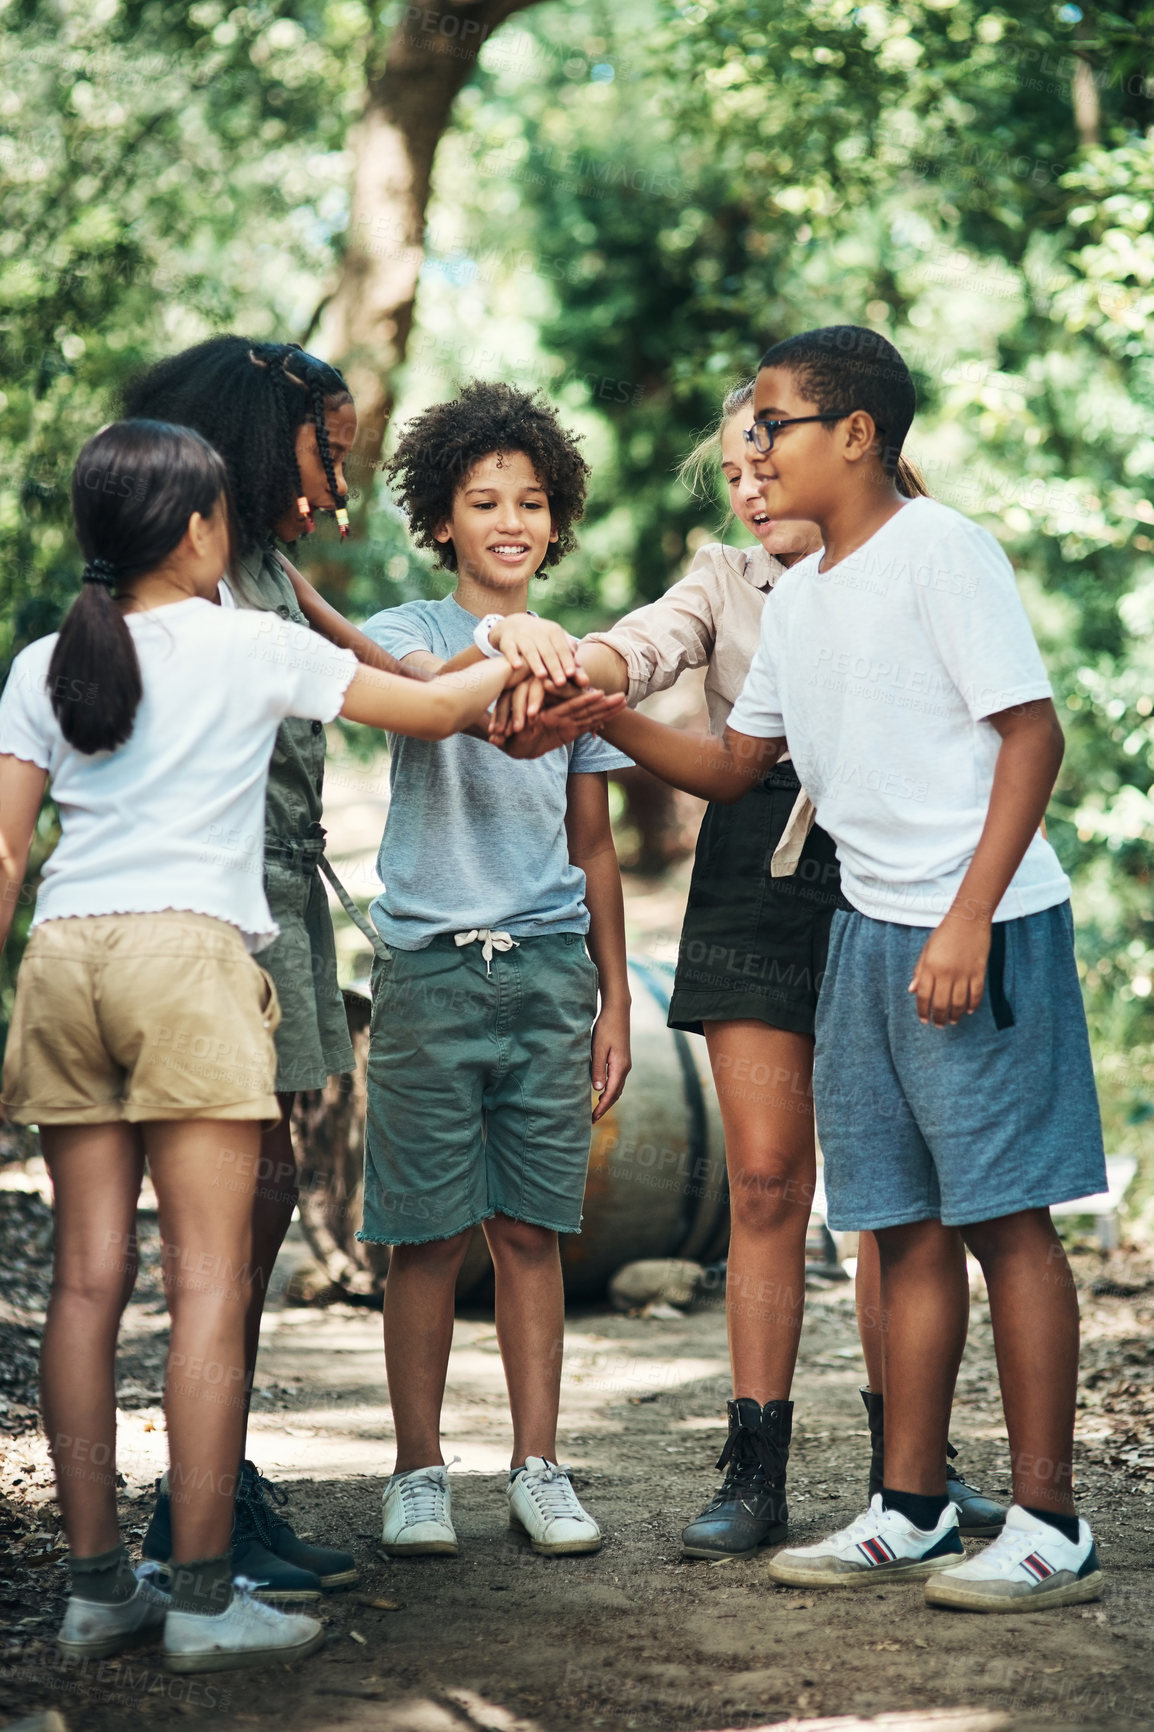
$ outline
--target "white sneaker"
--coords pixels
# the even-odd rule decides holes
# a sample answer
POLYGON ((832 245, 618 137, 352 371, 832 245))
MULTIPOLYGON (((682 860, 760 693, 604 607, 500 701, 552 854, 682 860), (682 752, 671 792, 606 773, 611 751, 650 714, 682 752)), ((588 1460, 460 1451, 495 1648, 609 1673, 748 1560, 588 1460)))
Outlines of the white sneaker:
POLYGON ((1017 1505, 1011 1505, 1000 1537, 978 1554, 926 1584, 926 1599, 929 1604, 987 1612, 1025 1612, 1097 1599, 1101 1594, 1103 1577, 1091 1531, 1086 1520, 1080 1520, 1078 1542, 1072 1543, 1055 1528, 1017 1505))
POLYGON ((390 1556, 457 1555, 458 1541, 452 1523, 449 1478, 447 1467, 437 1465, 390 1476, 382 1496, 382 1549, 390 1556))
POLYGON ((964 1560, 964 1548, 959 1534, 956 1505, 949 1503, 933 1530, 921 1531, 897 1511, 884 1508, 880 1492, 873 1497, 869 1510, 848 1527, 819 1542, 805 1546, 781 1548, 767 1567, 771 1580, 794 1586, 861 1587, 888 1581, 923 1579, 964 1560))
POLYGON ((318 1620, 301 1614, 286 1613, 252 1597, 257 1584, 242 1576, 233 1581, 233 1597, 223 1613, 197 1614, 169 1609, 164 1625, 164 1664, 169 1671, 185 1673, 211 1672, 295 1661, 310 1655, 325 1642, 325 1629, 318 1620))
POLYGON ((548 1555, 568 1555, 595 1552, 602 1546, 602 1537, 599 1527, 582 1507, 569 1479, 569 1470, 539 1457, 529 1456, 523 1469, 510 1481, 508 1489, 510 1526, 528 1534, 534 1551, 548 1555))
POLYGON ((56 1644, 64 1654, 72 1658, 104 1658, 136 1646, 159 1634, 171 1603, 170 1596, 156 1585, 161 1573, 157 1565, 151 1562, 141 1565, 135 1572, 138 1585, 132 1597, 119 1603, 98 1603, 70 1596, 63 1621, 56 1644))

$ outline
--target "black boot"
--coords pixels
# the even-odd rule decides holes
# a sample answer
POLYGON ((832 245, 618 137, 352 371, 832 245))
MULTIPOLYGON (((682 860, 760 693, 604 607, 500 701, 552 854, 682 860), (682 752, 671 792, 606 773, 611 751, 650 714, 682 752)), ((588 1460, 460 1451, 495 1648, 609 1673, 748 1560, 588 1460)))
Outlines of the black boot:
POLYGON ((793 1402, 775 1401, 762 1406, 752 1398, 738 1398, 728 1403, 729 1434, 716 1467, 729 1468, 721 1489, 699 1517, 683 1531, 683 1549, 688 1556, 718 1559, 747 1554, 763 1544, 786 1539, 788 1516, 785 1488, 792 1420, 793 1402))
POLYGON ((871 1443, 871 1451, 868 1488, 868 1498, 871 1503, 874 1496, 882 1491, 884 1480, 884 1423, 882 1395, 864 1387, 859 1390, 866 1409, 871 1443))
MULTIPOLYGON (((947 1452, 950 1459, 946 1466, 947 1495, 958 1510, 959 1531, 966 1537, 989 1537, 1000 1532, 1005 1522, 1006 1509, 968 1484, 951 1464, 958 1451, 948 1442, 947 1452)), ((882 1490, 884 1478, 884 1423, 882 1395, 863 1387, 860 1391, 867 1412, 871 1441, 871 1457, 869 1479, 869 1499, 882 1490)))
POLYGON ((237 1527, 243 1525, 284 1565, 315 1575, 323 1589, 330 1590, 351 1585, 360 1578, 353 1555, 332 1548, 314 1545, 300 1538, 280 1511, 288 1501, 287 1493, 263 1477, 251 1461, 242 1463, 237 1490, 237 1527))

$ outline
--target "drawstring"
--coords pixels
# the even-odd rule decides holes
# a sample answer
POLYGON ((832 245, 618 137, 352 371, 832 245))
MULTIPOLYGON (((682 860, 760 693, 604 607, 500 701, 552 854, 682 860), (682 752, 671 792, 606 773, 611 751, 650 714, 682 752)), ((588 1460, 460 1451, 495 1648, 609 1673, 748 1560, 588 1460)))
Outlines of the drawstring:
POLYGON ((337 876, 323 852, 316 856, 316 865, 332 887, 345 912, 371 944, 377 958, 386 961, 391 960, 391 953, 373 925, 360 910, 337 876))
POLYGON ((475 928, 454 935, 455 944, 460 948, 478 941, 482 942, 482 955, 485 961, 487 976, 491 976, 491 964, 494 951, 504 953, 519 945, 507 932, 486 928, 475 928))

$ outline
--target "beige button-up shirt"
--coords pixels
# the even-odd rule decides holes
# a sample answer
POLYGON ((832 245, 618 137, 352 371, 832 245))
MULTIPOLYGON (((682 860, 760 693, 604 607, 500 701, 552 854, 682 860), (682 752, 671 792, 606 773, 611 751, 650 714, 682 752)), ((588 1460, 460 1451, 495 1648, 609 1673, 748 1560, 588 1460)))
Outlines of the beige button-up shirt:
MULTIPOLYGON (((631 706, 650 695, 671 687, 685 669, 706 666, 705 693, 711 733, 720 737, 743 686, 758 643, 765 600, 784 567, 759 546, 744 550, 712 542, 699 550, 685 576, 657 600, 626 615, 608 632, 590 634, 589 641, 607 644, 624 658, 628 672, 628 701, 631 706)), ((803 790, 799 795, 771 863, 772 877, 793 876, 814 819, 814 807, 803 790)))

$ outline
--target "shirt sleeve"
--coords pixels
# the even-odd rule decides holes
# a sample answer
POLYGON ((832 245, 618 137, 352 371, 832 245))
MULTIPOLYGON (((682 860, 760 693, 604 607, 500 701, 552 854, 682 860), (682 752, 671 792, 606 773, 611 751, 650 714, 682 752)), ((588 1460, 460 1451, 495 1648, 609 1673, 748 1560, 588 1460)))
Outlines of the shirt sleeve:
POLYGON ((768 598, 762 616, 758 646, 744 684, 729 718, 728 727, 736 732, 753 737, 774 739, 785 737, 786 733, 780 695, 774 643, 775 630, 772 618, 775 606, 781 603, 780 588, 768 598))
POLYGON ((919 601, 925 623, 947 671, 975 722, 1019 704, 1052 696, 1052 688, 1023 605, 1010 561, 992 534, 968 520, 959 518, 931 564, 919 571, 919 601))
POLYGON ((331 721, 338 715, 359 663, 352 651, 336 647, 318 633, 269 612, 246 612, 239 609, 232 617, 247 639, 247 664, 241 676, 265 679, 269 711, 279 717, 296 716, 323 722, 331 721))
POLYGON ((579 736, 570 749, 569 774, 603 772, 633 767, 633 760, 606 742, 598 735, 588 733, 579 736))
POLYGON ((705 665, 713 653, 717 633, 716 616, 723 596, 716 561, 725 554, 719 544, 711 544, 699 550, 686 574, 660 598, 625 615, 607 632, 590 634, 586 641, 607 645, 621 655, 626 664, 628 676, 627 700, 631 706, 648 696, 671 687, 683 671, 705 665))
POLYGON ((379 646, 399 660, 416 650, 434 653, 424 619, 417 609, 406 603, 397 607, 386 609, 371 617, 360 629, 379 646))
POLYGON ((15 658, 0 701, 0 754, 14 756, 47 771, 51 768, 53 746, 60 737, 46 684, 47 659, 40 651, 40 645, 32 645, 15 658))

